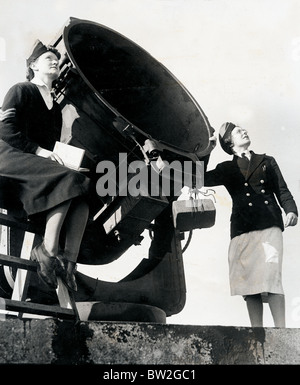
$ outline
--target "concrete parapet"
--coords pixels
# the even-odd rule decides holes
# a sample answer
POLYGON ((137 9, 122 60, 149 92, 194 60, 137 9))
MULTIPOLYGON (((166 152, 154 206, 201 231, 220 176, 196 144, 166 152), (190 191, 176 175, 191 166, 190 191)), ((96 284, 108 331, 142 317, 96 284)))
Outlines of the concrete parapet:
POLYGON ((66 364, 75 365, 91 364, 114 365, 207 365, 270 364, 300 364, 300 329, 254 328, 218 326, 204 326, 140 323, 103 322, 97 321, 75 323, 51 319, 33 320, 8 319, 0 322, 0 364, 66 364))

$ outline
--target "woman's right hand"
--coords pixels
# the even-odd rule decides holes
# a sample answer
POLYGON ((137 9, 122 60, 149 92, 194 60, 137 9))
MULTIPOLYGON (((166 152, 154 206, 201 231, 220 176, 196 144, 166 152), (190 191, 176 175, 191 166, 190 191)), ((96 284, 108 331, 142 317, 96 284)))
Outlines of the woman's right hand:
POLYGON ((45 149, 41 147, 38 147, 36 151, 36 155, 46 158, 48 158, 62 165, 64 165, 64 164, 60 157, 56 154, 55 153, 45 149))
POLYGON ((50 159, 62 165, 64 165, 63 161, 61 159, 56 153, 52 152, 49 157, 50 159))
POLYGON ((298 221, 298 217, 295 213, 291 212, 289 212, 288 214, 287 212, 285 223, 285 227, 291 226, 295 226, 296 225, 298 221))
POLYGON ((216 135, 215 137, 214 135, 210 137, 209 140, 211 142, 213 149, 215 148, 217 143, 217 140, 216 135))

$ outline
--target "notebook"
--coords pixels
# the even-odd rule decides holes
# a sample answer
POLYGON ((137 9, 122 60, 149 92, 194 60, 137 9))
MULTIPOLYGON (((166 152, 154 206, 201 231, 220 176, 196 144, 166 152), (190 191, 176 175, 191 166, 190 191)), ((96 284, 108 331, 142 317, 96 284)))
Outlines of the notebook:
POLYGON ((62 142, 56 141, 53 151, 56 154, 60 157, 63 162, 65 166, 71 169, 79 171, 89 171, 89 169, 80 167, 85 153, 85 150, 78 147, 67 144, 62 142))

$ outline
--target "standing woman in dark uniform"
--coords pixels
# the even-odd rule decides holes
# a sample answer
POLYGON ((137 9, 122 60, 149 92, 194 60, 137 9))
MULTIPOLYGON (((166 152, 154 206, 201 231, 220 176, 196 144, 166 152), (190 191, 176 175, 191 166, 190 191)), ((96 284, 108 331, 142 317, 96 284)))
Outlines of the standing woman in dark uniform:
POLYGON ((282 234, 284 227, 297 225, 298 216, 297 207, 277 164, 274 158, 265 154, 258 155, 248 149, 251 142, 246 130, 232 123, 224 123, 221 127, 219 134, 219 141, 224 151, 229 154, 234 155, 232 160, 220 163, 214 170, 205 173, 205 186, 224 185, 231 196, 233 204, 231 218, 231 239, 228 257, 231 295, 242 295, 246 301, 249 315, 252 326, 263 326, 263 302, 268 301, 273 318, 276 327, 285 327, 285 302, 282 284, 282 265, 283 243, 282 234), (283 222, 280 205, 286 213, 285 225, 283 222))
POLYGON ((30 56, 27 60, 27 77, 28 81, 16 84, 10 89, 5 97, 0 114, 0 176, 12 182, 16 192, 29 218, 38 214, 45 214, 46 224, 43 242, 32 250, 31 258, 38 262, 38 274, 42 281, 52 288, 57 288, 57 280, 55 271, 58 263, 63 270, 63 277, 70 289, 76 291, 77 287, 74 272, 82 238, 88 218, 89 210, 85 197, 88 193, 90 181, 85 175, 65 167, 60 159, 53 151, 55 141, 60 140, 62 124, 62 116, 59 105, 51 98, 52 84, 58 77, 60 53, 54 48, 46 46, 37 41, 30 56), (59 254, 59 244, 60 234, 63 224, 65 225, 65 242, 63 252, 59 254))

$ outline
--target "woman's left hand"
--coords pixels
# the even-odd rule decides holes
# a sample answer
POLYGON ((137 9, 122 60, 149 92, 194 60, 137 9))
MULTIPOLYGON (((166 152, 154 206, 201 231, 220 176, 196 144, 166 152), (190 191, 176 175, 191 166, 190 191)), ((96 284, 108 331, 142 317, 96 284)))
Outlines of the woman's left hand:
POLYGON ((285 223, 285 227, 291 226, 295 226, 297 224, 298 220, 298 218, 296 214, 292 212, 291 212, 286 215, 285 223))

